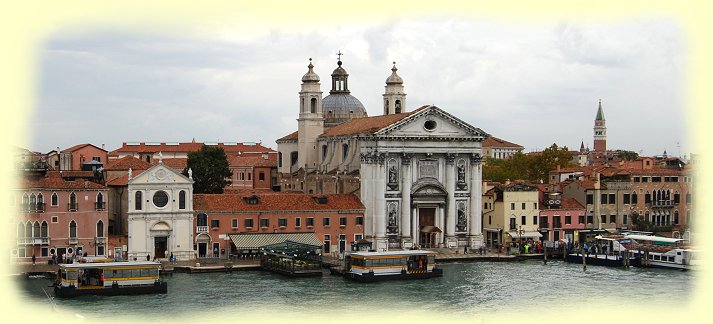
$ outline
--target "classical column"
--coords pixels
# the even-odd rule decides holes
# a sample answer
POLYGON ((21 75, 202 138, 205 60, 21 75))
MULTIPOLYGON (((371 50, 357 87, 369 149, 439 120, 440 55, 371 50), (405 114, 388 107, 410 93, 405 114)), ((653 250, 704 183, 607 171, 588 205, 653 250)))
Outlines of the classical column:
POLYGON ((360 198, 365 207, 364 224, 364 234, 365 238, 373 238, 374 234, 374 227, 373 214, 372 179, 373 175, 372 172, 371 155, 368 153, 359 155, 361 159, 360 174, 360 198))
POLYGON ((412 179, 411 156, 404 154, 401 159, 402 166, 401 171, 401 202, 400 206, 401 212, 401 217, 400 228, 402 243, 402 247, 408 247, 403 244, 405 242, 411 244, 411 238, 412 234, 411 229, 411 198, 410 194, 412 183, 412 179))
POLYGON ((377 153, 374 168, 375 169, 374 176, 374 195, 373 206, 375 225, 376 251, 382 251, 388 249, 388 246, 385 234, 386 226, 385 193, 386 179, 386 168, 384 167, 385 161, 385 153, 377 153))
POLYGON ((482 229, 482 165, 481 167, 482 157, 478 154, 473 154, 470 159, 471 172, 470 177, 470 219, 468 229, 471 248, 478 248, 483 244, 482 229))
POLYGON ((454 192, 456 188, 456 172, 454 162, 455 158, 455 154, 446 154, 446 181, 445 185, 447 192, 446 210, 445 219, 445 241, 446 247, 456 247, 457 243, 455 236, 456 206, 454 196, 454 192))

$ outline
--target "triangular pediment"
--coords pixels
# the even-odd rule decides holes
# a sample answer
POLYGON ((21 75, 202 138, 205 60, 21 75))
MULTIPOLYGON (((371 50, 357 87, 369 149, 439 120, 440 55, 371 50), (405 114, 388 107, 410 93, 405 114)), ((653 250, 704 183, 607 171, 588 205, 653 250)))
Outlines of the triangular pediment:
POLYGON ((172 168, 167 166, 162 163, 158 163, 137 175, 134 175, 128 182, 129 185, 134 184, 192 184, 194 181, 179 173, 172 168))
POLYGON ((468 124, 435 106, 428 106, 403 119, 400 120, 376 132, 374 135, 386 137, 413 137, 442 138, 470 138, 477 141, 481 141, 490 135, 479 129, 468 124))

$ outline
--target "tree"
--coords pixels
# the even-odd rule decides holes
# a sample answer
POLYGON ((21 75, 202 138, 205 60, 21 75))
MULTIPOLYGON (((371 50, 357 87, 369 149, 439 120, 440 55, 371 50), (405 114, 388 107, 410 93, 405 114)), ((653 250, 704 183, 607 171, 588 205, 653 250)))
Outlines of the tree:
POLYGON ((639 154, 635 152, 631 151, 621 151, 617 153, 617 157, 620 159, 625 160, 632 161, 636 160, 639 156, 639 154))
POLYGON ((556 144, 552 144, 550 147, 536 155, 526 155, 520 152, 513 155, 506 159, 499 160, 490 158, 486 159, 483 170, 483 178, 495 181, 502 182, 508 179, 513 180, 519 179, 535 182, 541 181, 546 182, 550 171, 556 169, 557 165, 564 167, 568 167, 572 165, 572 160, 573 154, 565 147, 560 148, 556 144))
POLYGON ((194 193, 217 194, 223 193, 224 188, 232 183, 229 179, 232 175, 225 151, 219 147, 214 147, 203 145, 199 151, 188 153, 187 167, 183 170, 183 174, 188 176, 188 169, 192 170, 194 185, 194 193))

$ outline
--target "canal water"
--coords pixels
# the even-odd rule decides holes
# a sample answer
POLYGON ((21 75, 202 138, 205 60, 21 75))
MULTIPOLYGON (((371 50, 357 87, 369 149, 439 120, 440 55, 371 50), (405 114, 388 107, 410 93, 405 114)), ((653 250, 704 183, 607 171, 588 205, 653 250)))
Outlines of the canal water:
MULTIPOLYGON (((284 313, 329 312, 340 314, 362 314, 376 310, 395 314, 413 312, 470 316, 489 316, 520 310, 558 309, 570 305, 583 305, 602 310, 627 304, 654 308, 661 306, 668 308, 686 305, 691 297, 696 272, 638 268, 624 269, 589 266, 585 272, 580 265, 551 260, 546 266, 540 261, 530 260, 519 262, 485 262, 441 264, 445 276, 426 280, 392 281, 365 284, 347 281, 326 271, 323 277, 301 278, 288 278, 262 271, 243 271, 230 273, 176 274, 167 278, 169 294, 130 296, 85 296, 73 299, 55 299, 56 308, 92 322, 105 319, 120 320, 136 318, 150 319, 155 315, 157 322, 167 321, 166 314, 173 318, 198 318, 203 319, 222 318, 227 315, 284 313)), ((50 303, 42 288, 51 293, 48 279, 18 279, 20 291, 18 298, 51 309, 50 303)))

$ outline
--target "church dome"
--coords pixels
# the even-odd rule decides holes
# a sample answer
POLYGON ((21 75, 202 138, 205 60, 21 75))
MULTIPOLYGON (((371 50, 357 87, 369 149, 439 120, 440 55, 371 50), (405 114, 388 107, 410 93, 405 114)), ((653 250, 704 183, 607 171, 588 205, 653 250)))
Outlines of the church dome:
POLYGON ((311 61, 313 59, 309 58, 310 62, 308 66, 308 71, 302 78, 302 82, 319 82, 320 80, 319 76, 313 71, 313 67, 314 67, 311 61))
POLYGON ((362 103, 355 97, 347 93, 334 93, 336 94, 331 94, 322 99, 322 105, 324 117, 325 118, 324 123, 325 127, 329 127, 338 125, 348 120, 348 119, 366 117, 368 116, 362 103))

